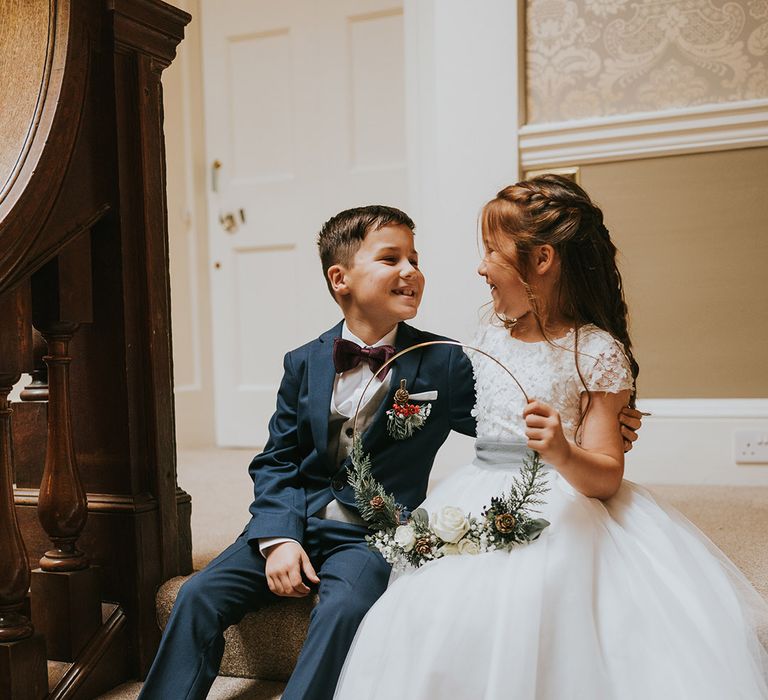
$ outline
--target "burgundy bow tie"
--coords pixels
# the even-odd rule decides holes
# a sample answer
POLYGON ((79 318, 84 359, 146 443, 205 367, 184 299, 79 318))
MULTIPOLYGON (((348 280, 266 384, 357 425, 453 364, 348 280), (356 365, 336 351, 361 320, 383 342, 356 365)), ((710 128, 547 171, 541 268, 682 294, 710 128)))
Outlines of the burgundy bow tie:
POLYGON ((336 372, 341 373, 356 368, 363 360, 367 362, 372 372, 377 373, 378 379, 383 380, 390 368, 389 366, 383 370, 380 369, 388 360, 396 354, 395 348, 390 345, 384 345, 373 347, 362 347, 351 341, 338 337, 334 339, 333 354, 333 361, 336 372))

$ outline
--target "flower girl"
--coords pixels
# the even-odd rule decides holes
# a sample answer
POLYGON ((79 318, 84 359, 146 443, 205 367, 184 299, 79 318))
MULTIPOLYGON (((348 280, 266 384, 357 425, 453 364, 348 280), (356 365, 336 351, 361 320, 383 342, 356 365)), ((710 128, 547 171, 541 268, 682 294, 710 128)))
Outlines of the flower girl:
POLYGON ((768 698, 768 607, 735 566, 681 514, 655 501, 645 489, 623 479, 623 452, 617 414, 633 395, 638 366, 633 356, 616 253, 600 210, 578 185, 552 174, 507 187, 483 208, 481 219, 485 256, 477 270, 489 285, 498 322, 482 328, 474 344, 509 367, 532 400, 528 402, 501 367, 471 350, 476 382, 476 459, 440 484, 422 505, 451 543, 451 552, 394 577, 389 588, 365 617, 348 656, 335 696, 342 700, 409 699, 622 700, 723 700, 768 698), (536 450, 544 461, 548 486, 539 515, 551 523, 534 542, 478 553, 477 547, 461 546, 467 529, 456 509, 475 516, 514 485, 527 450, 536 450))

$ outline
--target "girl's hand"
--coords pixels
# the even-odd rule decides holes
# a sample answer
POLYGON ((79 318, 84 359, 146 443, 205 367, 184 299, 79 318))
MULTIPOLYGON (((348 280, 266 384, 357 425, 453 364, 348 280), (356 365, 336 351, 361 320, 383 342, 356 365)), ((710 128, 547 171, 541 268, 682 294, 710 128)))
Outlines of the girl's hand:
POLYGON ((619 414, 619 419, 621 426, 621 431, 625 453, 632 449, 634 443, 638 438, 637 432, 642 426, 642 419, 643 415, 647 415, 626 405, 619 414))
POLYGON ((559 414, 555 409, 541 401, 531 400, 527 405, 523 413, 527 428, 526 433, 528 440, 527 446, 531 449, 537 451, 545 462, 557 466, 567 461, 570 454, 570 444, 564 435, 559 414))

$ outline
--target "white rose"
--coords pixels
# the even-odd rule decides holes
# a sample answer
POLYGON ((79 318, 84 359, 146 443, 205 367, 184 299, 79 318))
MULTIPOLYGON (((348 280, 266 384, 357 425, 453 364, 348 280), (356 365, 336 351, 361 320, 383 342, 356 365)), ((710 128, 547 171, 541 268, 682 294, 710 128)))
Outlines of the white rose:
POLYGON ((458 553, 461 554, 476 555, 480 553, 480 549, 477 544, 477 543, 472 540, 468 539, 462 539, 458 544, 458 553))
POLYGON ((469 523, 463 511, 457 507, 445 506, 438 513, 433 513, 430 525, 433 531, 442 539, 446 542, 452 543, 456 543, 465 535, 469 528, 469 523))
POLYGON ((394 536, 395 543, 405 551, 408 552, 412 549, 415 543, 415 533, 413 527, 409 525, 401 525, 397 527, 394 536))

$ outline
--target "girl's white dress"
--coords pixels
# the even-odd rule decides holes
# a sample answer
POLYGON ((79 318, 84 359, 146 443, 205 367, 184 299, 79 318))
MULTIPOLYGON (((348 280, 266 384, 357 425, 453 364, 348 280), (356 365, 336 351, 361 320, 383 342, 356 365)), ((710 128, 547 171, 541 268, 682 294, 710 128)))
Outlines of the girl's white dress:
MULTIPOLYGON (((394 577, 388 589, 363 620, 344 666, 335 697, 342 700, 414 699, 607 700, 755 700, 768 697, 768 606, 726 556, 677 511, 656 502, 646 490, 626 480, 607 503, 581 495, 551 468, 542 516, 552 523, 537 541, 506 552, 448 556, 394 577)), ((505 492, 519 468, 524 438, 523 397, 505 371, 482 355, 471 352, 476 377, 478 436, 475 460, 438 485, 422 505, 431 513, 451 504, 479 516, 492 497, 505 492)), ((480 346, 512 370, 530 396, 544 400, 559 411, 566 436, 572 439, 578 422, 580 395, 584 389, 576 369, 573 331, 553 345, 516 341, 503 329, 490 326, 481 333, 480 346)), ((578 332, 578 364, 587 387, 592 392, 617 392, 632 387, 631 375, 620 345, 609 334, 589 325, 578 332)))

